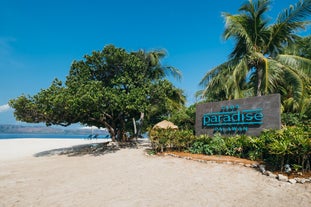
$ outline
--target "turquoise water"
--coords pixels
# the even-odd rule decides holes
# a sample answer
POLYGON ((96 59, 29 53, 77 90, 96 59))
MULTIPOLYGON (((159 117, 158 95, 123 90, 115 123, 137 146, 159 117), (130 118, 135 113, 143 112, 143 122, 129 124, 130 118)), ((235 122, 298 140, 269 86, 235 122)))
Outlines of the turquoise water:
MULTIPOLYGON (((88 134, 83 135, 79 134, 16 134, 4 133, 0 133, 0 139, 9 139, 26 138, 49 138, 53 139, 57 138, 74 139, 85 139, 90 135, 88 134)), ((102 134, 104 135, 100 135, 96 138, 101 139, 105 139, 103 138, 107 136, 107 134, 102 134)))

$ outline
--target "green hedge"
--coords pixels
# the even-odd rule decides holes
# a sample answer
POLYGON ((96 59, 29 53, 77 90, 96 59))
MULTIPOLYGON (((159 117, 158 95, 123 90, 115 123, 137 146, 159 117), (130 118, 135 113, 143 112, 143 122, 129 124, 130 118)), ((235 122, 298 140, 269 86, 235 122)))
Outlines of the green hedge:
POLYGON ((266 140, 265 148, 266 146, 267 151, 264 155, 265 161, 272 167, 277 170, 281 170, 285 163, 290 164, 293 168, 300 169, 303 171, 310 171, 311 155, 311 131, 310 126, 302 126, 300 127, 287 127, 280 130, 274 130, 266 131, 262 133, 261 138, 266 140))
POLYGON ((303 126, 295 127, 286 127, 280 130, 265 130, 259 137, 254 137, 243 135, 238 135, 230 137, 223 137, 219 134, 215 134, 212 138, 206 135, 195 137, 191 131, 167 130, 160 129, 150 133, 151 142, 154 150, 158 152, 162 152, 169 149, 171 150, 188 151, 192 153, 197 153, 211 155, 226 155, 249 159, 253 160, 264 161, 270 170, 282 170, 284 164, 290 164, 294 170, 310 171, 311 155, 311 128, 308 124, 303 126))
POLYGON ((196 139, 193 144, 188 150, 192 153, 200 153, 210 155, 226 155, 249 159, 254 160, 262 159, 263 155, 263 151, 264 141, 257 137, 252 137, 244 135, 238 135, 230 137, 223 137, 219 134, 216 134, 213 138, 205 135, 202 135, 196 139))
POLYGON ((150 138, 153 150, 157 152, 162 152, 169 149, 172 150, 176 150, 181 151, 186 149, 190 147, 195 138, 192 131, 190 130, 184 130, 164 129, 158 129, 154 130, 154 129, 150 131, 150 138))

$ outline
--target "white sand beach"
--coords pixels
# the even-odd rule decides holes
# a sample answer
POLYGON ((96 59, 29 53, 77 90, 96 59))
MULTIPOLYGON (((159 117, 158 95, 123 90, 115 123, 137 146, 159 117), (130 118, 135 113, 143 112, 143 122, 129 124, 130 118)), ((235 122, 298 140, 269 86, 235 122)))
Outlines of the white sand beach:
POLYGON ((118 150, 107 150, 103 152, 92 151, 91 153, 73 153, 65 155, 55 155, 59 148, 71 148, 76 145, 83 145, 97 141, 53 139, 14 139, 10 140, 0 140, 0 207, 50 206, 57 207, 96 207, 100 206, 119 207, 125 206, 160 207, 164 206, 181 207, 195 206, 222 207, 277 206, 306 207, 311 206, 311 184, 293 184, 282 182, 262 175, 254 169, 236 165, 209 163, 204 163, 178 158, 162 156, 146 156, 144 147, 125 148, 118 150))
POLYGON ((97 143, 100 141, 95 139, 94 140, 80 139, 54 139, 44 138, 46 139, 40 138, 26 138, 24 139, 0 139, 0 161, 15 160, 21 158, 33 157, 34 154, 40 152, 52 149, 65 148, 73 146, 93 143, 97 143))

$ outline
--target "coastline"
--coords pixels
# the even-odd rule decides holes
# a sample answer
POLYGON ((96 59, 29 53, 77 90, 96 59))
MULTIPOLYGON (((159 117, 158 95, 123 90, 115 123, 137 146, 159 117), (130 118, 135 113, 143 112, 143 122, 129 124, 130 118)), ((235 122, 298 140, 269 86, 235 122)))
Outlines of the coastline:
POLYGON ((124 148, 99 154, 55 155, 45 155, 37 157, 33 155, 41 152, 80 145, 100 143, 104 140, 64 139, 9 139, 0 141, 0 206, 67 206, 71 207, 122 206, 145 207, 170 206, 174 207, 211 206, 242 207, 255 206, 289 206, 293 207, 311 206, 311 184, 290 184, 272 179, 253 169, 238 165, 234 165, 211 163, 203 163, 167 156, 147 156, 143 146, 124 148))
MULTIPOLYGON (((12 139, 0 139, 0 161, 6 161, 33 157, 37 153, 48 150, 62 148, 73 147, 71 146, 90 144, 103 142, 103 139, 94 139, 90 140, 84 139, 79 139, 57 138, 16 138, 12 139)), ((109 141, 107 138, 105 141, 109 141)))

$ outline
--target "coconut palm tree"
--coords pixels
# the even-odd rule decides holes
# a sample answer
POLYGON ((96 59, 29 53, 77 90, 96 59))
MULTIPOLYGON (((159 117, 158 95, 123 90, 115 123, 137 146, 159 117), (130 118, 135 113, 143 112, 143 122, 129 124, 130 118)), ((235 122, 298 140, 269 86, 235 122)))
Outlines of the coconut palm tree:
MULTIPOLYGON (((302 97, 298 100, 294 99, 292 94, 295 92, 296 88, 294 88, 292 84, 284 84, 284 86, 288 88, 278 91, 282 94, 282 98, 283 108, 284 112, 288 112, 299 113, 301 118, 303 114, 311 118, 311 113, 307 113, 311 107, 311 86, 309 81, 304 79, 306 88, 304 88, 302 97)), ((282 53, 299 59, 303 58, 308 64, 301 65, 300 67, 305 69, 306 71, 311 70, 310 64, 311 56, 311 36, 301 38, 297 38, 296 44, 290 44, 284 48, 282 53)), ((296 60, 291 60, 294 61, 296 60)))
POLYGON ((231 38, 235 40, 235 46, 227 62, 216 67, 208 72, 201 80, 200 85, 204 87, 202 94, 203 97, 208 97, 216 91, 221 91, 226 92, 225 98, 239 98, 245 96, 255 95, 259 96, 284 90, 287 91, 290 84, 293 89, 292 97, 299 102, 310 82, 311 69, 310 71, 311 60, 307 58, 296 55, 284 53, 283 48, 290 44, 296 43, 298 37, 297 32, 304 28, 311 23, 308 19, 311 15, 311 0, 300 0, 295 6, 291 6, 280 13, 273 24, 270 25, 266 14, 269 9, 270 0, 250 0, 239 8, 240 13, 235 15, 227 13, 223 13, 226 22, 224 34, 224 38, 227 40, 231 38))

